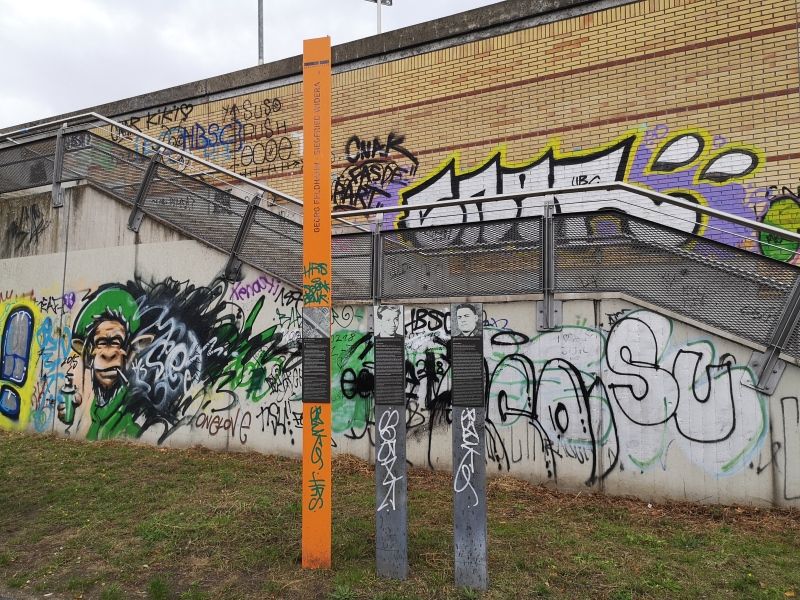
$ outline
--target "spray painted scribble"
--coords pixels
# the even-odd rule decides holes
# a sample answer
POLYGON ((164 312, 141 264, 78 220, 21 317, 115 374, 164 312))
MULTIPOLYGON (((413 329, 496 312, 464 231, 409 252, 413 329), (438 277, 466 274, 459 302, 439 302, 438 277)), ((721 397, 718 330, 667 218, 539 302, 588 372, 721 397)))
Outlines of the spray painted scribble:
POLYGON ((17 299, 0 303, 0 429, 22 430, 27 426, 30 416, 30 398, 34 396, 35 380, 35 363, 38 352, 38 344, 34 335, 35 323, 39 313, 34 303, 30 300, 17 299))
POLYGON ((33 204, 20 208, 12 214, 6 225, 5 237, 10 247, 15 253, 30 249, 38 244, 40 239, 50 226, 51 222, 43 213, 39 205, 33 204))
MULTIPOLYGON (((151 428, 157 428, 162 441, 179 426, 187 424, 203 428, 200 415, 215 399, 224 398, 216 410, 232 409, 241 398, 253 401, 263 398, 270 377, 290 372, 298 366, 296 345, 286 343, 276 325, 259 331, 254 326, 265 303, 262 296, 248 312, 226 300, 228 293, 225 282, 217 281, 206 287, 169 279, 148 285, 141 281, 104 285, 84 298, 72 326, 72 349, 80 359, 84 385, 70 399, 78 407, 87 399, 90 422, 87 439, 102 439, 120 436, 138 437, 151 428)), ((73 422, 65 406, 58 418, 68 426, 73 422)))
POLYGON ((416 173, 419 163, 415 155, 404 146, 405 136, 390 131, 384 143, 378 136, 370 140, 363 140, 356 135, 350 137, 345 146, 345 156, 349 166, 338 175, 333 184, 333 209, 337 211, 396 205, 399 190, 408 185, 416 173))
MULTIPOLYGON (((762 447, 769 427, 765 398, 739 381, 753 381, 749 368, 734 364, 729 355, 719 356, 712 342, 702 338, 678 344, 674 339, 672 321, 651 311, 637 310, 618 314, 607 330, 575 326, 530 337, 507 326, 507 320, 484 315, 484 352, 488 379, 486 395, 486 458, 501 470, 515 471, 523 463, 541 464, 542 474, 556 481, 560 471, 583 474, 580 481, 592 486, 613 472, 625 470, 643 472, 666 467, 669 448, 681 448, 696 464, 715 476, 728 476, 744 470, 762 447)), ((406 317, 406 418, 410 441, 426 444, 428 466, 435 467, 437 430, 451 423, 449 336, 450 313, 430 308, 409 308, 406 317)), ((333 389, 341 395, 334 407, 335 431, 357 440, 372 426, 372 385, 374 380, 371 335, 363 330, 367 318, 361 314, 334 333, 335 363, 333 389)), ((469 489, 467 464, 458 481, 461 490, 469 489)))
MULTIPOLYGON (((761 219, 763 223, 789 230, 794 233, 800 233, 800 189, 794 191, 783 186, 779 191, 775 185, 775 190, 769 189, 765 195, 769 201, 768 208, 761 219)), ((800 256, 797 252, 800 246, 797 242, 785 239, 771 233, 761 233, 758 238, 761 251, 765 256, 793 264, 800 264, 800 256)))
POLYGON ((401 470, 395 467, 398 459, 396 444, 398 423, 401 417, 400 410, 391 408, 383 412, 377 425, 376 432, 377 441, 376 448, 376 463, 383 467, 385 475, 381 481, 381 491, 385 495, 378 499, 377 511, 389 510, 394 511, 396 507, 396 488, 398 483, 402 481, 403 476, 397 473, 401 470))
POLYGON ((455 494, 466 493, 470 495, 473 507, 478 506, 480 499, 472 483, 475 472, 475 462, 479 460, 477 449, 480 441, 476 429, 476 410, 473 408, 463 409, 461 416, 461 429, 462 435, 460 445, 463 455, 455 470, 453 487, 455 494))

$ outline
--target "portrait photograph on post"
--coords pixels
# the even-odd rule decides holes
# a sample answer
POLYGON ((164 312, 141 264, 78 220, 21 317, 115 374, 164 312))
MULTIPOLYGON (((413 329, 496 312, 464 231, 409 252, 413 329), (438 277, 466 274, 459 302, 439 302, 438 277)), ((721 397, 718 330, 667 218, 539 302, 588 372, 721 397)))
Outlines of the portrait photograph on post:
POLYGON ((374 307, 374 336, 382 338, 399 337, 403 335, 403 307, 400 305, 379 305, 374 307))
POLYGON ((482 304, 478 303, 458 303, 451 305, 451 329, 453 337, 477 337, 482 335, 482 304))

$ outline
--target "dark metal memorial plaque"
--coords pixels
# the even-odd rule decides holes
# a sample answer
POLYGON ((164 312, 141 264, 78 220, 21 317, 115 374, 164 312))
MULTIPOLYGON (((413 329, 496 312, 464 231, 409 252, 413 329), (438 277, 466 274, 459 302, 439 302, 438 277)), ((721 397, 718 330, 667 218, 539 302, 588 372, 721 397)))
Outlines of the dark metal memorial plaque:
POLYGON ((302 365, 303 371, 302 386, 303 402, 330 403, 330 339, 325 337, 318 338, 304 338, 303 345, 302 365))
POLYGON ((375 404, 405 406, 405 366, 404 341, 402 337, 381 338, 377 337, 375 341, 375 404))
POLYGON ((483 353, 483 341, 481 337, 453 337, 451 341, 452 381, 452 402, 454 406, 465 406, 484 407, 484 376, 483 353))

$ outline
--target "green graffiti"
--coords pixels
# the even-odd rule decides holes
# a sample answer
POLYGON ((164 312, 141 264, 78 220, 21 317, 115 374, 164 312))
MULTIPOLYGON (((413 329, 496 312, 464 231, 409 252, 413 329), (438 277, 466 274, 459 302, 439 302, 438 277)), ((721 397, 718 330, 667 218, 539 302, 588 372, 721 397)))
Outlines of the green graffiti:
MULTIPOLYGON (((739 469, 743 468, 753 454, 758 448, 762 447, 766 438, 768 430, 769 417, 766 400, 761 394, 756 394, 761 420, 761 425, 756 435, 747 440, 747 444, 734 456, 727 462, 721 466, 720 471, 725 474, 735 473, 739 469)), ((749 376, 751 386, 757 379, 752 371, 749 367, 737 367, 731 368, 731 377, 735 373, 742 372, 743 376, 740 381, 744 382, 745 376, 749 376)))
POLYGON ((305 304, 320 303, 328 303, 330 288, 327 282, 318 277, 312 279, 310 284, 303 284, 304 289, 303 300, 305 304))
MULTIPOLYGON (((75 407, 87 400, 90 421, 87 438, 91 440, 112 438, 117 436, 138 437, 157 423, 162 440, 190 417, 187 412, 196 400, 210 392, 224 392, 223 396, 237 400, 240 393, 253 403, 262 400, 300 363, 298 349, 284 341, 284 335, 276 325, 261 331, 256 328, 256 322, 264 307, 265 298, 261 297, 249 312, 224 300, 226 289, 224 283, 215 280, 208 288, 166 278, 163 282, 148 284, 138 280, 104 285, 86 298, 74 321, 72 347, 76 362, 79 358, 85 372, 91 378, 92 392, 86 399, 76 394, 73 401, 75 407)), ((68 426, 75 416, 65 408, 57 417, 68 426)))
POLYGON ((370 422, 372 407, 374 348, 371 333, 349 329, 334 332, 331 339, 332 353, 332 428, 335 433, 343 433, 351 430, 364 431, 370 422))
POLYGON ((230 361, 223 365, 219 373, 210 373, 210 381, 216 382, 215 389, 219 391, 235 391, 241 388, 246 389, 246 398, 253 402, 262 401, 274 388, 274 381, 277 374, 286 372, 297 364, 297 356, 286 353, 286 348, 281 345, 283 336, 278 330, 278 326, 273 326, 255 335, 252 335, 255 322, 263 308, 265 299, 261 297, 250 312, 241 330, 233 323, 227 323, 218 329, 218 342, 229 351, 230 361))
MULTIPOLYGON (((774 200, 762 220, 764 224, 775 226, 796 233, 800 233, 800 204, 793 198, 789 196, 783 196, 774 200)), ((762 232, 758 235, 762 253, 767 257, 786 262, 793 258, 798 249, 798 242, 783 238, 776 234, 762 232)))
POLYGON ((304 279, 310 283, 303 283, 304 292, 303 292, 304 304, 325 303, 329 302, 330 287, 327 276, 328 274, 328 267, 326 263, 308 263, 304 271, 304 279))
POLYGON ((98 401, 93 402, 90 409, 91 423, 86 438, 91 441, 110 439, 120 436, 139 437, 142 433, 142 427, 135 422, 132 413, 128 410, 127 396, 128 390, 127 386, 119 387, 109 400, 101 406, 98 401))

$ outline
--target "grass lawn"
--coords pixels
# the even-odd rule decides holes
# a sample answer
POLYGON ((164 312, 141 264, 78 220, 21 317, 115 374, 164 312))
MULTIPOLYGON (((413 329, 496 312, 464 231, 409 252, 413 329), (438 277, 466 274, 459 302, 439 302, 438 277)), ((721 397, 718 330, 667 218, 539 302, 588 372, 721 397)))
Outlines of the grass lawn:
MULTIPOLYGON (((224 454, 201 449, 171 450, 120 443, 86 443, 50 437, 0 433, 0 597, 21 598, 179 599, 262 598, 476 598, 480 595, 453 587, 451 489, 450 474, 411 469, 409 475, 409 580, 401 582, 378 579, 374 572, 374 471, 366 462, 343 456, 334 461, 334 566, 332 572, 304 571, 300 568, 300 461, 256 454, 224 454)), ((484 598, 583 598, 620 600, 630 598, 790 598, 800 593, 800 511, 702 506, 674 503, 649 506, 641 501, 586 494, 567 494, 502 477, 489 479, 489 589, 484 598)))

